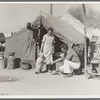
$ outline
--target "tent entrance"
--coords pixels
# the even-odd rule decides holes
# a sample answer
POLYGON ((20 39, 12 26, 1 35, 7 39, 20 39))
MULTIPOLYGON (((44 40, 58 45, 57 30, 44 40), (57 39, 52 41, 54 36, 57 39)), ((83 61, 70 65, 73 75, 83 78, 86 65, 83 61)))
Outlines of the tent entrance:
MULTIPOLYGON (((38 54, 41 47, 42 41, 44 35, 47 34, 47 30, 43 27, 44 28, 41 28, 39 37, 38 42, 38 48, 37 52, 38 54)), ((56 53, 57 52, 61 52, 60 46, 62 45, 60 44, 64 44, 59 38, 55 36, 55 47, 54 52, 56 53)))
POLYGON ((38 39, 39 49, 41 48, 42 40, 44 35, 47 34, 47 30, 45 28, 41 28, 40 33, 38 38, 40 39, 38 39))

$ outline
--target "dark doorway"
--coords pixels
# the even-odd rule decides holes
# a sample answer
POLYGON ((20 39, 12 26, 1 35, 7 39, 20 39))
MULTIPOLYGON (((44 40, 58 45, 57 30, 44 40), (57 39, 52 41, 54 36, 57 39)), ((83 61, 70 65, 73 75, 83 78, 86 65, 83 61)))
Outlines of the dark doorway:
MULTIPOLYGON (((63 43, 59 38, 55 36, 55 48, 54 52, 61 52, 60 46, 62 45, 60 44, 64 44, 63 43)), ((45 28, 41 28, 39 39, 39 49, 40 49, 42 42, 43 37, 46 33, 47 35, 47 30, 45 28)))
POLYGON ((40 32, 39 41, 39 50, 41 48, 42 40, 44 35, 47 34, 47 30, 46 29, 42 27, 40 32))

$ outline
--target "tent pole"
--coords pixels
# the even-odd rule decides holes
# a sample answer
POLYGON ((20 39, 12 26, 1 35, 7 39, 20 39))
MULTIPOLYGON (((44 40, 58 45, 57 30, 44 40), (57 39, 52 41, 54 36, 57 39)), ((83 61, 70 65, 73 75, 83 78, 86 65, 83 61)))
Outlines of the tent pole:
POLYGON ((37 52, 36 40, 34 38, 34 46, 35 58, 35 62, 36 60, 36 55, 37 57, 36 50, 37 52))
POLYGON ((50 4, 50 15, 53 15, 53 4, 50 4))
POLYGON ((35 58, 35 62, 37 58, 37 36, 36 38, 37 31, 35 31, 37 30, 33 31, 34 35, 34 48, 35 58))
POLYGON ((40 37, 41 27, 41 23, 38 29, 38 42, 37 51, 37 55, 38 55, 40 47, 40 37))
POLYGON ((39 45, 39 50, 40 48, 40 35, 41 29, 39 27, 38 33, 38 37, 39 41, 38 39, 39 45))
POLYGON ((84 16, 84 31, 85 35, 84 33, 85 38, 84 45, 84 67, 85 69, 84 68, 85 72, 85 76, 87 73, 87 46, 86 33, 87 35, 86 30, 86 13, 85 4, 83 4, 83 8, 84 16))
POLYGON ((37 53, 37 55, 41 47, 40 46, 40 39, 41 29, 42 21, 42 17, 40 15, 40 22, 38 28, 38 41, 39 45, 38 43, 37 53))

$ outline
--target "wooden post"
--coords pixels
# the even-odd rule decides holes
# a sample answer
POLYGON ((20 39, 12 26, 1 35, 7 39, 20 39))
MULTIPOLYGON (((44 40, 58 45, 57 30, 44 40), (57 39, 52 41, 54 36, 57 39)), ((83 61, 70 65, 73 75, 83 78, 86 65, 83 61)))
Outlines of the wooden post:
POLYGON ((34 50, 35 56, 34 57, 36 58, 34 58, 36 62, 37 56, 37 42, 34 38, 34 50))
POLYGON ((50 4, 50 14, 53 15, 53 4, 50 4))
POLYGON ((40 30, 41 30, 39 25, 38 32, 38 38, 37 36, 38 40, 37 44, 38 42, 37 47, 37 56, 38 56, 40 49, 40 30))
POLYGON ((39 41, 38 39, 39 45, 39 50, 40 48, 40 36, 41 32, 40 34, 41 30, 39 26, 38 35, 38 37, 39 41))
POLYGON ((87 35, 86 30, 86 13, 85 4, 83 4, 83 8, 84 16, 84 31, 85 35, 84 33, 85 38, 84 45, 84 64, 85 72, 85 76, 87 73, 87 44, 86 33, 87 35))
POLYGON ((40 37, 42 25, 42 16, 40 16, 40 21, 38 27, 38 34, 37 38, 38 40, 37 51, 37 56, 39 52, 41 47, 40 46, 40 37))

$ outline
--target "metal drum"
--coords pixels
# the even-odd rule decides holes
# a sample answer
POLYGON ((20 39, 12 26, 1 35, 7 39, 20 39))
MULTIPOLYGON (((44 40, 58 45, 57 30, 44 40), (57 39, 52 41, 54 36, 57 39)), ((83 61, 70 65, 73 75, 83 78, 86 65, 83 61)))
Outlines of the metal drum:
POLYGON ((5 69, 5 63, 4 54, 2 53, 0 53, 0 69, 5 69))
POLYGON ((7 69, 14 69, 14 65, 15 63, 14 64, 15 60, 14 54, 16 54, 14 52, 10 52, 9 54, 8 52, 8 58, 7 69))

